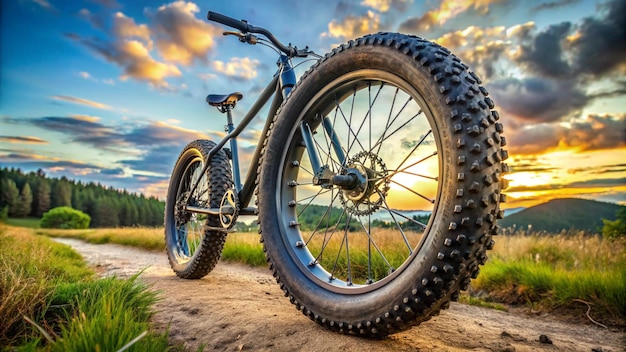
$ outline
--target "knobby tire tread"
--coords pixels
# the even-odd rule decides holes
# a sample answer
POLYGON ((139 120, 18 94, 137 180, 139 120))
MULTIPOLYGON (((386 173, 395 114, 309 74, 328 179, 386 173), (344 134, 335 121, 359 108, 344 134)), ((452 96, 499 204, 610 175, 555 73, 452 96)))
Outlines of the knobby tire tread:
MULTIPOLYGON (((170 249, 166 248, 170 265, 178 277, 186 279, 199 279, 205 276, 215 268, 221 256, 227 235, 226 231, 209 230, 205 229, 200 246, 196 251, 188 263, 182 269, 177 265, 176 260, 171 253, 170 249)), ((211 194, 210 207, 219 207, 222 199, 227 190, 231 189, 233 184, 232 177, 232 173, 228 157, 222 149, 213 156, 210 167, 207 169, 209 188, 211 194)), ((178 159, 177 164, 181 161, 187 151, 191 149, 195 149, 199 151, 203 157, 206 164, 209 152, 216 144, 208 140, 195 140, 187 145, 181 153, 178 159)), ((213 218, 209 217, 206 222, 206 226, 217 227, 221 226, 218 218, 213 218)), ((168 242, 168 234, 166 228, 165 237, 166 245, 168 242)), ((172 177, 173 180, 179 177, 172 177)))
MULTIPOLYGON (((484 264, 487 258, 487 250, 492 249, 494 242, 492 237, 498 233, 497 219, 502 218, 503 212, 498 205, 506 200, 500 190, 506 188, 506 180, 501 177, 508 171, 508 166, 503 162, 509 156, 503 148, 506 144, 498 114, 481 81, 472 71, 447 49, 421 38, 393 33, 378 33, 353 40, 334 49, 310 68, 291 91, 290 97, 297 93, 300 86, 312 74, 323 75, 319 67, 337 55, 348 55, 352 48, 362 46, 379 46, 394 50, 413 58, 416 63, 426 69, 437 86, 441 98, 451 109, 450 118, 454 129, 450 134, 454 136, 458 155, 455 165, 444 165, 458 170, 456 189, 442 192, 454 192, 457 201, 454 206, 454 220, 447 224, 448 231, 438 253, 432 253, 434 264, 430 269, 423 272, 421 282, 415 283, 414 288, 408 288, 404 297, 390 306, 385 314, 356 322, 327 319, 316 312, 317 307, 306 307, 293 296, 281 277, 273 260, 268 253, 264 238, 268 235, 263 233, 263 211, 260 207, 259 219, 261 239, 269 266, 281 288, 296 308, 312 320, 336 332, 373 337, 381 337, 410 327, 427 320, 442 309, 448 308, 450 300, 458 300, 460 290, 467 290, 470 280, 478 275, 480 265, 484 264), (464 213, 473 213, 476 208, 483 209, 481 217, 471 218, 464 213)), ((257 204, 265 191, 261 177, 269 137, 278 119, 282 118, 281 111, 288 102, 289 98, 281 105, 264 140, 264 147, 257 171, 259 176, 256 181, 257 204)))

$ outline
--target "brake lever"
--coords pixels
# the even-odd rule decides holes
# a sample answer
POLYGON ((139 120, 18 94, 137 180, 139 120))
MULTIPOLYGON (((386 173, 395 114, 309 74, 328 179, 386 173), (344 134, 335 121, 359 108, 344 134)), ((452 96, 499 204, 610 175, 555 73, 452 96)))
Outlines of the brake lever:
POLYGON ((245 34, 241 32, 229 31, 224 31, 223 34, 224 36, 228 35, 232 35, 237 36, 240 42, 247 43, 253 45, 257 44, 258 40, 257 41, 257 37, 250 33, 245 34))
POLYGON ((315 55, 315 53, 314 52, 310 50, 308 46, 307 46, 303 49, 298 49, 297 47, 293 47, 295 50, 295 57, 303 58, 307 57, 312 54, 315 55))

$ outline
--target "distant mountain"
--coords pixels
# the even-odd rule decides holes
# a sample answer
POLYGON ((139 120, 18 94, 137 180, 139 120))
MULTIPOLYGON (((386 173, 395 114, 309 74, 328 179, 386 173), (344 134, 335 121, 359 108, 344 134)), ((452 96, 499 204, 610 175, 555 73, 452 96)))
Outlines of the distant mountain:
POLYGON ((531 224, 533 231, 545 231, 554 233, 571 229, 582 230, 595 233, 600 232, 603 225, 602 219, 615 220, 617 211, 622 206, 615 204, 582 199, 565 198, 552 200, 546 203, 527 208, 511 215, 507 216, 499 222, 500 226, 504 228, 513 226, 514 225, 518 228, 526 228, 531 224))

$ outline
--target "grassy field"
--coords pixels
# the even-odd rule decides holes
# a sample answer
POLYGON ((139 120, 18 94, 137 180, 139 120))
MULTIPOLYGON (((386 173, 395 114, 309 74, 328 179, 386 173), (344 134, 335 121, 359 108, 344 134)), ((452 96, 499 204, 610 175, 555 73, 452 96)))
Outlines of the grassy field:
POLYGON ((626 239, 605 240, 598 236, 587 236, 576 232, 565 234, 542 236, 536 234, 518 233, 511 236, 501 236, 496 239, 496 245, 490 255, 490 259, 472 285, 474 289, 488 291, 492 299, 511 304, 530 304, 535 310, 550 309, 584 311, 591 308, 594 313, 606 319, 623 323, 626 316, 626 239))
MULTIPOLYGON (((466 302, 482 305, 486 303, 495 302, 530 306, 533 310, 544 311, 566 312, 584 316, 588 308, 602 320, 624 324, 626 317, 626 239, 605 240, 597 236, 586 236, 575 233, 552 235, 519 232, 511 235, 496 237, 496 246, 489 253, 490 258, 477 279, 473 281, 471 292, 480 293, 481 301, 469 296, 461 297, 466 302)), ((36 233, 51 236, 73 237, 96 243, 105 243, 109 242, 135 246, 153 250, 164 250, 163 228, 122 228, 118 229, 79 230, 54 230, 38 229, 36 233)), ((222 259, 257 266, 265 266, 266 261, 257 233, 234 233, 228 235, 222 259)))
POLYGON ((34 235, 32 229, 9 226, 0 223, 0 318, 0 351, 22 350, 27 351, 116 351, 139 336, 145 336, 132 346, 133 351, 169 351, 167 335, 150 332, 149 319, 152 314, 151 306, 157 299, 156 294, 135 279, 123 280, 112 278, 97 280, 80 255, 67 246, 55 242, 46 237, 34 235))
POLYGON ((40 219, 38 218, 8 218, 6 224, 12 226, 20 227, 33 228, 39 228, 40 219))

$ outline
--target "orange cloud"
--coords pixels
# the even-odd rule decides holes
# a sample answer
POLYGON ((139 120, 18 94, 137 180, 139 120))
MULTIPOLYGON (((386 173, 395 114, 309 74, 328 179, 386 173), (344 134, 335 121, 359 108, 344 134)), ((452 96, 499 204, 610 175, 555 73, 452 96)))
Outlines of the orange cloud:
POLYGON ((165 78, 172 76, 176 77, 181 75, 180 70, 175 65, 158 62, 151 57, 148 50, 141 42, 134 40, 127 40, 119 44, 118 49, 120 54, 116 59, 125 66, 125 74, 120 78, 125 81, 128 77, 148 81, 152 84, 157 87, 163 88, 168 86, 165 78))
POLYGON ((350 39, 367 34, 378 31, 380 27, 380 15, 372 11, 368 11, 366 15, 360 16, 349 16, 344 19, 342 23, 338 23, 335 19, 328 24, 328 31, 322 35, 337 38, 350 39))
POLYGON ((619 148, 626 147, 626 138, 624 128, 626 124, 626 114, 591 114, 583 119, 577 119, 564 123, 547 123, 527 125, 523 128, 507 133, 509 144, 508 148, 511 153, 529 155, 543 153, 553 150, 560 150, 571 149, 578 152, 619 148))
POLYGON ((56 100, 59 100, 71 102, 76 104, 80 104, 100 109, 107 110, 111 110, 112 108, 111 106, 101 103, 81 98, 74 97, 70 96, 61 95, 59 96, 53 96, 52 98, 56 100))
POLYGON ((362 0, 361 5, 374 9, 380 12, 387 12, 391 6, 401 7, 408 1, 404 0, 362 0))
POLYGON ((117 12, 114 17, 114 24, 113 28, 116 35, 121 38, 133 38, 133 37, 141 39, 146 43, 151 43, 150 35, 150 31, 147 25, 143 24, 137 25, 133 19, 126 16, 121 12, 117 12))
POLYGON ((155 25, 154 32, 157 39, 157 47, 161 56, 167 61, 184 65, 189 65, 195 60, 206 61, 206 54, 214 47, 214 41, 213 37, 220 34, 219 30, 205 21, 197 19, 194 15, 201 10, 198 6, 191 2, 177 1, 169 4, 160 6, 152 16, 155 25))
POLYGON ((92 122, 94 123, 100 121, 100 118, 96 116, 82 115, 75 114, 73 115, 69 115, 76 120, 83 121, 92 122))
POLYGON ((38 137, 30 136, 0 136, 0 141, 11 143, 37 144, 48 144, 48 142, 38 137))
POLYGON ((439 8, 427 12, 420 17, 411 18, 403 23, 400 27, 402 31, 411 32, 418 32, 428 30, 437 25, 439 26, 444 24, 449 20, 472 8, 480 13, 488 13, 490 4, 499 2, 502 0, 444 0, 440 3, 439 8))
POLYGON ((230 77, 244 79, 251 79, 256 77, 257 75, 256 67, 261 63, 256 59, 252 60, 246 57, 244 58, 235 58, 237 57, 231 59, 231 61, 227 63, 220 61, 213 61, 213 68, 217 71, 222 73, 230 77))

